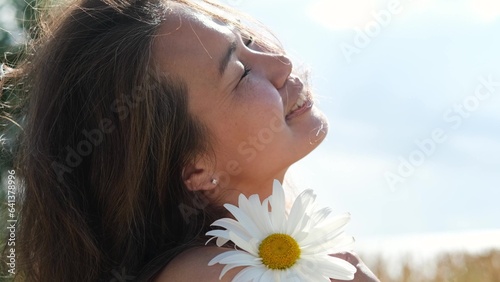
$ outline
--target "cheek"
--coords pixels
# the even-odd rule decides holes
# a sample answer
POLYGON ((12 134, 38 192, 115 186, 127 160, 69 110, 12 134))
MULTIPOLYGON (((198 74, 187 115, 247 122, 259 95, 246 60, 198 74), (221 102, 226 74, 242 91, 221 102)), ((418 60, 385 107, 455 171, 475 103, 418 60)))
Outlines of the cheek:
POLYGON ((242 164, 257 157, 257 153, 263 151, 267 148, 271 149, 278 143, 284 143, 283 137, 291 135, 284 119, 283 102, 279 93, 274 87, 264 83, 248 84, 243 87, 233 96, 229 102, 219 106, 217 117, 211 120, 211 126, 218 140, 221 148, 225 153, 233 158, 240 156, 245 160, 242 164))
POLYGON ((255 135, 262 131, 267 129, 271 126, 275 127, 280 124, 284 124, 284 113, 282 100, 276 89, 263 86, 256 86, 239 101, 240 105, 241 106, 233 108, 242 114, 239 117, 242 126, 238 129, 245 131, 249 135, 255 135))
POLYGON ((283 113, 283 101, 279 93, 274 86, 267 82, 262 82, 257 80, 253 80, 246 84, 238 94, 234 103, 246 108, 254 114, 261 115, 269 115, 269 111, 278 111, 283 113))

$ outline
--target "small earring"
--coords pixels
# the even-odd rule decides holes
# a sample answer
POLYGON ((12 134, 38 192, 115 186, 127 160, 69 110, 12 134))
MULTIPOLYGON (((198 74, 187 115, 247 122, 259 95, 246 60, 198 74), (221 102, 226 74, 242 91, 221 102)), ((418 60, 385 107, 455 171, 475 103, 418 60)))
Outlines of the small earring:
POLYGON ((211 183, 215 186, 216 186, 220 183, 219 182, 217 179, 213 178, 212 180, 211 178, 211 183))
POLYGON ((6 73, 6 71, 4 71, 4 64, 2 64, 4 63, 0 64, 0 80, 2 80, 6 73))

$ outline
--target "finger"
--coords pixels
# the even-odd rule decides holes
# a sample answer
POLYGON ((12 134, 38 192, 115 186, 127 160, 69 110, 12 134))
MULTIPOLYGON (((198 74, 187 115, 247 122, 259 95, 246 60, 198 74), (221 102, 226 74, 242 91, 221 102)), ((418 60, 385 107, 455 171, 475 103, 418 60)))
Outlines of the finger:
POLYGON ((342 253, 330 254, 330 256, 331 256, 339 258, 344 260, 350 263, 355 266, 356 266, 362 262, 358 255, 356 253, 352 252, 340 252, 342 253))

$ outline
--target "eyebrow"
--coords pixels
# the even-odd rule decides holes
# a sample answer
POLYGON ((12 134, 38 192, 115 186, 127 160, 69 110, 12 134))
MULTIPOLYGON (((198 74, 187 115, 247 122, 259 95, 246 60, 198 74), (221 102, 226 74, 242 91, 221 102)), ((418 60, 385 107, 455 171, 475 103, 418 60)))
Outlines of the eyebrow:
POLYGON ((227 67, 232 55, 235 51, 237 47, 237 45, 236 41, 232 41, 226 53, 222 58, 220 61, 219 68, 219 72, 222 77, 227 67))

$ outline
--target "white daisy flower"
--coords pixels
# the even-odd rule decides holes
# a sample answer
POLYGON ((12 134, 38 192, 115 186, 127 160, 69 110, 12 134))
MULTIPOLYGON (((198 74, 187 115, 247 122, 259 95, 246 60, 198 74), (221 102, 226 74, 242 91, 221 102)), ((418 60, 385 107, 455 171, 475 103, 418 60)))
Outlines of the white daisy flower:
POLYGON ((344 234, 343 228, 351 218, 349 214, 328 218, 330 210, 326 208, 317 210, 314 207, 315 196, 312 190, 306 190, 298 196, 288 214, 285 208, 285 198, 283 189, 279 181, 274 180, 273 195, 261 202, 258 195, 253 195, 248 198, 241 194, 238 200, 238 207, 227 203, 223 206, 235 217, 216 220, 212 225, 224 228, 207 232, 206 236, 213 236, 209 241, 216 238, 216 243, 219 247, 231 241, 235 244, 236 249, 219 254, 208 263, 209 267, 218 263, 225 265, 220 275, 219 280, 230 270, 237 267, 245 267, 234 277, 233 282, 259 281, 264 282, 295 281, 331 281, 329 279, 352 280, 356 271, 355 267, 347 261, 328 255, 336 252, 345 251, 355 239, 344 234))

